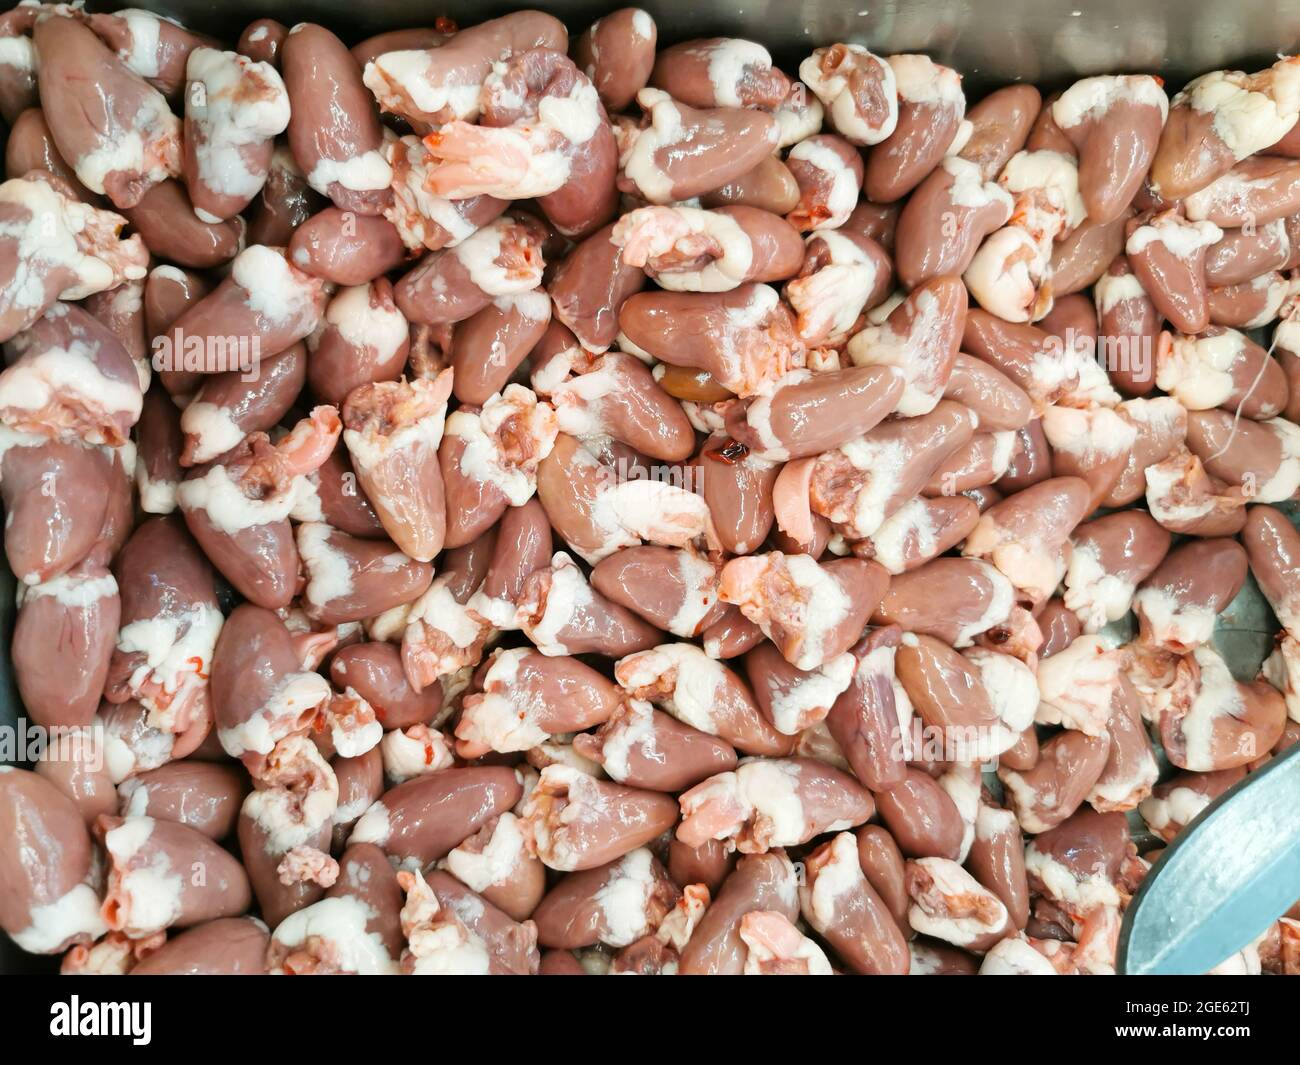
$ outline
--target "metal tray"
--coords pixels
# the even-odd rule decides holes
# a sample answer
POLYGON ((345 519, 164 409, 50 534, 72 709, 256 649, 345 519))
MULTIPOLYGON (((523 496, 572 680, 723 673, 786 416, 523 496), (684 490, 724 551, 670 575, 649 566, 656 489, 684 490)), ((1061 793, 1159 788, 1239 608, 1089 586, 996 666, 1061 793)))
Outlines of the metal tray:
MULTIPOLYGON (((1055 85, 1095 73, 1146 72, 1160 75, 1171 88, 1205 71, 1227 67, 1258 68, 1300 46, 1300 0, 985 0, 718 0, 714 3, 631 0, 655 16, 662 42, 712 35, 740 35, 765 43, 789 71, 814 47, 839 41, 865 43, 881 54, 922 51, 960 71, 972 96, 1013 80, 1055 85)), ((329 26, 349 44, 383 30, 425 24, 442 15, 469 24, 525 7, 542 8, 563 19, 575 34, 620 4, 610 0, 551 0, 535 3, 494 0, 370 0, 363 4, 326 0, 123 0, 119 3, 87 3, 89 10, 114 11, 126 6, 154 11, 233 43, 245 25, 257 17, 274 17, 287 24, 310 20, 329 26)), ((1216 641, 1239 679, 1251 679, 1271 647, 1278 625, 1252 578, 1220 619, 1216 641)), ((0 727, 14 726, 22 715, 9 657, 15 615, 15 581, 0 552, 0 727)), ((50 962, 20 952, 0 934, 0 975, 51 970, 50 962)), ((1293 521, 1300 519, 1300 505, 1288 509, 1293 521)))

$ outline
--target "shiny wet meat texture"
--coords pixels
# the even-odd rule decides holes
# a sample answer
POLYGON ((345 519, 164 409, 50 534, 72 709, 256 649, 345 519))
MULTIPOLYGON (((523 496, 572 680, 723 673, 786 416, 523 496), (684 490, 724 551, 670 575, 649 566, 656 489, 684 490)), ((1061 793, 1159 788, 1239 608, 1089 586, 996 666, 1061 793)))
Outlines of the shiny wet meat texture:
MULTIPOLYGON (((26 716, 59 737, 32 767, 0 769, 0 928, 26 952, 60 956, 64 973, 496 974, 1113 974, 1122 915, 1153 861, 1130 840, 1129 815, 1169 843, 1211 802, 1300 737, 1300 111, 1300 57, 1252 71, 1213 70, 1171 93, 1156 73, 1084 76, 1048 97, 1026 84, 969 96, 960 71, 920 54, 876 54, 868 44, 804 41, 801 55, 732 36, 684 39, 637 7, 611 11, 584 29, 529 10, 462 27, 445 18, 353 42, 320 25, 261 18, 221 41, 134 9, 108 15, 27 0, 0 18, 0 113, 10 128, 0 200, 0 480, 5 556, 19 587, 10 654, 26 716), (1281 629, 1259 675, 1243 675, 1215 625, 1247 584, 1262 591, 1281 629)), ((1300 928, 1292 911, 1219 969, 1300 975, 1300 928)))

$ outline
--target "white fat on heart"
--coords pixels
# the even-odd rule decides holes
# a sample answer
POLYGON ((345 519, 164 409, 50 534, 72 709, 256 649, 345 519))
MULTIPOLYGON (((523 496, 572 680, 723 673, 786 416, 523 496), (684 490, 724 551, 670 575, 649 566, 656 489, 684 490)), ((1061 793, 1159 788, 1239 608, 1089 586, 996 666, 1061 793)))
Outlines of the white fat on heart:
POLYGON ((289 516, 296 521, 325 521, 325 507, 321 504, 320 485, 320 475, 314 470, 294 479, 294 506, 290 507, 289 516))
POLYGON ((1059 975, 1051 962, 1022 935, 1006 937, 995 945, 984 957, 977 975, 1004 976, 1018 976, 1059 975))
POLYGON ((1194 820, 1213 799, 1210 795, 1191 787, 1178 786, 1173 788, 1164 796, 1150 796, 1139 804, 1138 811, 1151 830, 1168 838, 1194 820))
POLYGON ((151 87, 142 87, 136 109, 126 126, 111 123, 111 129, 95 138, 95 146, 72 162, 77 178, 91 191, 104 195, 106 181, 112 174, 139 175, 150 184, 160 183, 180 173, 179 147, 182 141, 182 124, 161 93, 151 87))
POLYGON ((551 739, 551 734, 538 724, 538 719, 550 716, 551 710, 540 692, 535 690, 527 683, 517 683, 519 669, 524 660, 533 652, 531 648, 518 648, 498 652, 484 678, 481 696, 464 705, 457 733, 459 738, 484 744, 494 751, 505 753, 524 751, 543 745, 551 739))
POLYGON ((968 119, 963 118, 958 124, 952 139, 945 150, 944 158, 955 158, 964 150, 976 131, 974 124, 968 119))
POLYGON ((313 846, 322 828, 330 825, 338 803, 338 783, 334 770, 318 751, 314 743, 304 735, 296 735, 281 742, 292 750, 291 757, 309 764, 312 787, 304 793, 296 787, 272 786, 251 792, 246 798, 240 815, 249 819, 264 833, 267 854, 281 856, 296 847, 313 846))
POLYGON ((1133 600, 1135 585, 1124 577, 1107 571, 1101 564, 1099 549, 1094 542, 1074 544, 1065 578, 1064 605, 1078 616, 1087 634, 1096 633, 1107 624, 1117 620, 1127 613, 1133 600))
POLYGON ((772 112, 778 126, 778 150, 788 148, 821 132, 825 113, 821 102, 815 95, 801 94, 801 100, 792 93, 772 112))
POLYGON ((760 328, 777 308, 781 299, 775 289, 765 284, 757 284, 752 289, 747 300, 743 305, 727 307, 725 311, 725 325, 738 331, 760 328))
POLYGON ((446 419, 444 436, 463 440, 464 449, 458 462, 461 474, 474 482, 495 487, 511 506, 521 506, 531 499, 536 489, 536 466, 551 453, 559 428, 555 411, 549 403, 540 402, 531 390, 519 384, 508 384, 503 393, 491 396, 477 414, 458 410, 446 419), (515 462, 501 449, 501 433, 512 419, 511 433, 517 436, 527 433, 533 443, 521 465, 515 462))
MULTIPOLYGON (((981 794, 982 778, 977 765, 959 763, 954 765, 938 779, 938 784, 954 803, 963 824, 963 835, 957 861, 964 862, 976 837, 976 827, 981 805, 981 794)), ((1011 734, 1012 743, 1016 734, 1011 734)))
MULTIPOLYGON (((1082 408, 1100 407, 1113 408, 1120 403, 1121 397, 1111 384, 1105 367, 1091 344, 1084 338, 1078 338, 1075 344, 1066 345, 1056 360, 1057 364, 1055 385, 1059 383, 1066 386, 1059 403, 1082 408)), ((1051 378, 1053 371, 1046 369, 1054 357, 1046 350, 1041 349, 1035 353, 1031 372, 1037 381, 1051 378)))
POLYGON ((1124 417, 1149 436, 1158 439, 1170 438, 1180 443, 1185 439, 1187 415, 1186 409, 1173 397, 1159 396, 1151 399, 1138 398, 1124 401, 1116 407, 1124 417))
POLYGON ((331 824, 336 827, 352 825, 368 808, 373 800, 369 795, 363 793, 346 802, 341 802, 337 805, 334 813, 331 817, 331 824))
MULTIPOLYGON (((124 381, 105 374, 99 365, 100 345, 72 338, 64 345, 52 345, 34 353, 26 353, 0 374, 0 407, 15 419, 63 406, 90 411, 94 423, 122 416, 132 423, 138 418, 142 407, 142 395, 137 378, 124 381)), ((87 428, 80 434, 87 443, 100 444, 106 442, 98 429, 87 428)))
POLYGON ((35 585, 20 584, 16 593, 17 604, 21 606, 40 599, 53 599, 59 606, 68 610, 87 610, 95 608, 101 601, 118 596, 118 586, 113 574, 106 572, 94 575, 72 571, 62 574, 35 585))
POLYGON ((1268 84, 1260 84, 1260 75, 1249 76, 1240 71, 1225 70, 1212 72, 1191 81, 1174 99, 1175 106, 1187 106, 1201 113, 1213 116, 1212 130, 1238 161, 1276 144, 1295 125, 1300 108, 1300 66, 1294 58, 1284 58, 1273 66, 1268 84))
POLYGON ((394 782, 399 783, 448 768, 454 763, 454 756, 443 734, 424 725, 419 725, 406 729, 394 729, 383 734, 379 744, 385 775, 394 782))
POLYGON ((187 62, 186 117, 199 127, 194 146, 200 182, 222 196, 253 198, 261 188, 267 175, 260 169, 250 170, 245 151, 277 136, 287 128, 290 116, 289 97, 277 69, 267 62, 256 62, 238 53, 200 47, 190 52, 187 62))
POLYGON ((1060 95, 1052 109, 1052 117, 1063 130, 1073 129, 1086 121, 1099 119, 1114 106, 1122 103, 1137 106, 1149 106, 1160 110, 1162 126, 1168 114, 1169 102, 1159 82, 1149 75, 1103 75, 1081 79, 1060 95))
POLYGON ((819 666, 796 677, 787 685, 773 685, 770 695, 770 709, 773 726, 784 735, 796 735, 812 724, 814 719, 824 718, 836 699, 852 682, 857 663, 851 653, 844 652, 819 666))
POLYGON ((245 437, 247 431, 234 419, 234 409, 203 400, 197 400, 190 403, 182 412, 180 421, 182 431, 193 440, 192 464, 201 464, 212 460, 236 447, 245 437))
MULTIPOLYGON (((985 607, 981 614, 962 625, 955 635, 952 644, 955 649, 970 647, 978 636, 1008 619, 1015 604, 1015 588, 1011 581, 991 564, 980 560, 971 560, 978 563, 982 580, 988 587, 985 607)), ((875 540, 879 541, 879 532, 875 540)))
POLYGON ((772 63, 769 51, 757 42, 734 38, 723 38, 710 43, 708 47, 702 50, 707 63, 706 72, 717 106, 739 108, 749 106, 742 97, 740 90, 749 78, 751 68, 764 72, 770 70, 772 63))
POLYGON ((682 399, 681 405, 690 423, 695 430, 707 436, 725 431, 725 413, 722 409, 722 403, 716 404, 704 404, 682 399))
POLYGON ((394 173, 392 184, 394 204, 384 210, 384 215, 398 230, 406 246, 411 249, 454 247, 476 232, 477 227, 465 217, 463 210, 468 202, 435 195, 428 190, 427 183, 430 166, 436 165, 422 141, 413 135, 386 137, 382 150, 394 173), (426 222, 438 227, 442 232, 429 232, 426 222))
POLYGON ((308 602, 320 606, 352 596, 354 589, 354 569, 352 559, 332 543, 334 529, 326 523, 306 523, 299 526, 297 533, 297 547, 309 578, 303 594, 308 602))
POLYGON ((365 469, 375 469, 401 451, 408 452, 410 461, 417 469, 426 462, 437 462, 437 451, 443 437, 446 419, 446 401, 413 423, 405 424, 388 435, 369 430, 363 431, 345 429, 342 435, 349 452, 356 464, 365 469))
POLYGON ((296 498, 295 490, 277 493, 262 499, 250 499, 238 484, 232 480, 226 467, 216 464, 200 477, 192 477, 182 481, 177 488, 177 499, 183 509, 189 511, 202 511, 206 519, 217 531, 231 536, 246 529, 282 521, 289 516, 296 498))
POLYGON ((701 623, 718 601, 718 580, 716 567, 712 563, 688 550, 675 551, 675 566, 677 579, 682 591, 681 603, 668 623, 668 630, 671 634, 686 638, 695 636, 701 623))
POLYGON ((953 205, 978 210, 995 203, 1001 205, 1005 211, 1002 224, 1009 219, 1014 208, 1012 195, 995 181, 985 181, 979 166, 959 156, 950 153, 940 165, 953 179, 948 191, 948 197, 953 205))
POLYGON ((694 645, 683 643, 670 643, 626 656, 616 664, 615 675, 620 685, 629 692, 634 693, 643 688, 656 688, 665 674, 674 673, 671 692, 653 695, 651 700, 683 723, 714 736, 719 734, 719 724, 714 709, 727 701, 727 668, 694 645))
POLYGON ((1211 646, 1197 647, 1192 653, 1199 668, 1199 686, 1195 697, 1186 713, 1177 719, 1176 726, 1185 743, 1184 768, 1193 771, 1211 771, 1217 768, 1224 753, 1235 754, 1247 753, 1241 749, 1245 742, 1253 742, 1253 735, 1248 735, 1238 740, 1238 751, 1216 751, 1215 736, 1217 723, 1224 718, 1238 722, 1245 721, 1247 717, 1242 691, 1222 657, 1211 646))
POLYGON ((551 580, 546 593, 545 606, 541 617, 535 621, 531 620, 535 613, 535 604, 522 604, 520 608, 521 626, 541 654, 553 657, 571 654, 562 637, 563 630, 576 626, 581 628, 581 615, 589 611, 594 600, 594 594, 583 572, 566 552, 557 552, 551 560, 551 580))
POLYGON ((1262 676, 1284 695, 1289 718, 1300 724, 1300 642, 1290 635, 1283 635, 1279 645, 1262 665, 1262 676))
POLYGON ((846 222, 857 204, 860 190, 860 182, 853 168, 847 164, 840 154, 822 140, 809 139, 796 144, 787 155, 787 163, 794 161, 804 162, 826 175, 829 186, 822 198, 822 205, 828 213, 826 218, 821 219, 812 227, 814 231, 836 229, 846 222))
POLYGON ((1009 810, 981 803, 975 822, 975 838, 984 843, 991 843, 1000 839, 1015 838, 1019 835, 1020 827, 1014 813, 1009 810))
POLYGON ((1060 553, 1034 541, 1021 541, 998 524, 996 514, 986 511, 964 542, 962 550, 963 557, 987 559, 1018 588, 1030 592, 1033 598, 1046 597, 1057 587, 1066 569, 1065 560, 1060 553))
POLYGON ((481 893, 495 886, 507 884, 530 858, 527 852, 525 839, 517 815, 507 811, 497 817, 487 843, 478 850, 470 849, 463 843, 449 852, 444 861, 447 870, 473 891, 481 893))
POLYGON ((340 971, 362 975, 392 975, 398 972, 397 961, 391 957, 379 932, 370 930, 369 923, 379 915, 360 898, 352 895, 339 895, 320 900, 292 913, 279 924, 272 936, 273 943, 290 950, 316 944, 315 949, 327 949, 334 966, 340 971))
POLYGON ((1290 499, 1300 490, 1300 428, 1285 418, 1278 417, 1259 423, 1278 438, 1281 460, 1277 469, 1268 479, 1256 487, 1253 501, 1259 503, 1275 503, 1290 499))
POLYGON ((643 760, 662 763, 666 757, 658 750, 654 719, 654 710, 649 702, 629 697, 602 730, 601 739, 602 766, 607 775, 615 781, 624 782, 631 774, 631 757, 635 751, 643 760))
POLYGON ((1273 337, 1273 347, 1278 350, 1287 352, 1293 355, 1300 355, 1300 317, 1284 317, 1276 326, 1273 337))
POLYGON ((610 872, 610 876, 594 895, 593 901, 600 913, 600 920, 604 927, 600 942, 615 948, 627 946, 653 930, 648 909, 658 881, 651 852, 643 847, 632 851, 619 860, 610 872))
POLYGON ((279 681, 264 704, 246 719, 236 725, 218 730, 218 738, 224 750, 233 757, 238 758, 247 753, 269 754, 279 739, 294 726, 307 709, 323 705, 332 695, 328 681, 317 673, 304 671, 285 674, 279 681))
POLYGON ((909 560, 913 558, 929 558, 938 548, 938 533, 928 501, 919 496, 910 500, 882 523, 869 538, 875 553, 873 558, 892 575, 898 575, 906 571, 909 560))
POLYGON ((244 292, 244 303, 251 310, 277 328, 288 328, 308 334, 319 322, 319 311, 315 297, 320 284, 290 265, 282 251, 260 245, 255 245, 244 250, 234 259, 230 276, 244 292))
POLYGON ((1033 199, 1043 198, 1050 204, 1050 217, 1054 218, 1054 229, 1045 235, 1049 241, 1060 233, 1074 229, 1086 219, 1087 212, 1079 191, 1078 165, 1073 158, 1062 153, 1049 150, 1026 151, 1022 150, 1014 155, 1006 164, 998 181, 1018 200, 1029 194, 1033 199))
POLYGON ((1126 252, 1130 255, 1138 255, 1155 242, 1161 244, 1177 259, 1190 259, 1198 252, 1219 242, 1223 236, 1223 231, 1215 224, 1207 221, 1189 222, 1176 215, 1163 212, 1152 221, 1137 228, 1127 239, 1126 252))
POLYGON ((144 661, 135 667, 130 678, 131 689, 140 690, 151 679, 169 693, 177 692, 184 680, 205 676, 209 673, 216 643, 224 621, 221 611, 214 605, 201 602, 192 605, 178 614, 161 613, 129 622, 119 629, 116 650, 124 654, 143 653, 144 661))
POLYGON ((309 185, 320 194, 328 196, 331 186, 336 184, 346 190, 358 192, 384 190, 391 185, 393 178, 392 168, 378 148, 367 150, 351 157, 340 160, 321 155, 306 178, 309 185))
POLYGON ((414 870, 412 884, 401 912, 401 924, 407 936, 409 948, 407 960, 414 975, 486 975, 492 971, 493 957, 484 941, 468 927, 466 921, 451 902, 443 908, 419 871, 414 870))
MULTIPOLYGON (((734 815, 735 819, 712 837, 719 840, 731 840, 749 824, 761 819, 764 826, 764 839, 768 847, 794 846, 807 840, 809 827, 800 793, 800 777, 797 763, 782 760, 757 759, 743 763, 734 771, 718 774, 692 789, 682 799, 683 818, 688 821, 695 810, 717 803, 734 815)), ((848 828, 847 824, 827 826, 826 832, 848 828)))
POLYGON ((520 628, 518 605, 506 596, 489 596, 482 585, 473 594, 463 608, 469 620, 479 620, 495 629, 503 631, 512 631, 520 628))
POLYGON ((686 140, 687 135, 679 108, 667 93, 654 88, 643 88, 637 94, 637 102, 644 114, 649 116, 650 124, 638 131, 623 166, 624 174, 650 203, 667 204, 673 200, 674 179, 660 166, 657 156, 661 150, 671 148, 686 140))
POLYGON ((163 53, 161 35, 162 21, 175 22, 152 12, 140 9, 126 9, 116 13, 115 17, 121 19, 127 32, 126 44, 117 49, 117 55, 129 69, 145 78, 156 78, 161 72, 160 63, 163 53))
POLYGON ((890 515, 889 508, 902 483, 903 477, 912 457, 910 449, 900 440, 877 440, 864 436, 842 444, 838 449, 854 468, 866 475, 865 482, 859 487, 846 514, 827 515, 832 521, 849 525, 848 533, 855 539, 872 537, 890 515))
POLYGON ((822 933, 835 926, 837 916, 843 917, 860 904, 855 898, 863 893, 865 881, 859 861, 857 842, 852 834, 846 832, 836 835, 830 843, 828 856, 815 873, 807 876, 799 888, 800 908, 804 917, 815 930, 822 933))
POLYGON ((899 100, 913 105, 949 108, 960 113, 964 113, 965 99, 961 86, 961 77, 954 69, 934 63, 928 56, 917 54, 901 54, 888 57, 887 61, 894 73, 899 100))
POLYGON ((409 100, 418 111, 437 115, 443 120, 458 119, 472 121, 478 116, 482 75, 476 70, 453 71, 469 81, 457 81, 454 76, 436 77, 431 74, 432 57, 430 49, 411 49, 384 53, 366 64, 363 73, 363 82, 384 109, 399 114, 407 114, 405 101, 409 100))
POLYGON ((1136 441, 1136 428, 1113 409, 1106 407, 1080 408, 1054 405, 1047 408, 1042 415, 1043 432, 1054 451, 1067 453, 1081 461, 1085 467, 1107 462, 1129 452, 1136 441))
POLYGON ((818 49, 801 63, 799 71, 800 80, 811 89, 829 114, 833 126, 838 132, 860 144, 873 145, 887 139, 895 130, 898 118, 898 96, 897 77, 893 66, 860 45, 848 44, 841 46, 850 54, 843 65, 855 70, 872 69, 879 74, 881 81, 880 91, 888 106, 888 113, 879 126, 873 126, 859 113, 849 78, 841 74, 824 75, 820 65, 826 49, 818 49))
POLYGON ((590 515, 594 525, 606 536, 598 549, 579 552, 586 561, 593 564, 624 546, 634 546, 642 541, 679 548, 705 533, 711 519, 708 505, 702 496, 666 481, 639 478, 605 486, 597 495, 590 515))
MULTIPOLYGON (((348 709, 343 713, 333 711, 334 699, 326 708, 326 718, 336 755, 341 758, 358 758, 368 752, 380 743, 384 735, 382 724, 378 721, 371 704, 349 685, 344 692, 341 705, 348 709)), ((345 819, 359 815, 360 809, 345 819)))
POLYGON ((1000 737, 994 737, 999 750, 990 752, 990 757, 1009 748, 1020 734, 1033 723, 1039 704, 1039 688, 1035 672, 1019 658, 986 648, 972 648, 963 654, 968 663, 974 667, 988 695, 992 707, 1000 722, 1000 737))
MULTIPOLYGON (((483 625, 472 614, 470 605, 460 603, 451 591, 451 578, 444 573, 433 581, 429 588, 411 604, 405 616, 407 626, 423 626, 445 635, 455 647, 463 650, 470 647, 483 636, 483 625)), ((413 638, 418 642, 427 642, 426 636, 421 632, 413 638)))
POLYGON ((790 664, 804 671, 814 670, 823 664, 826 658, 824 649, 826 640, 847 617, 852 606, 852 600, 839 581, 808 554, 786 555, 784 561, 789 575, 803 594, 804 600, 801 612, 804 624, 803 637, 796 660, 790 664))
POLYGON ((772 426, 772 405, 782 390, 804 383, 814 376, 812 371, 803 368, 790 371, 777 380, 769 393, 754 397, 745 409, 745 421, 758 437, 759 447, 749 453, 755 457, 768 462, 783 462, 789 459, 789 452, 784 442, 777 436, 772 426))
POLYGON ((36 70, 37 58, 31 38, 23 35, 17 35, 0 38, 0 67, 7 67, 22 74, 30 74, 36 70))
POLYGON ((1122 303, 1148 299, 1146 292, 1137 276, 1131 272, 1117 275, 1106 272, 1096 281, 1093 291, 1095 305, 1099 317, 1109 314, 1122 303))
POLYGON ((138 457, 135 463, 134 471, 141 510, 147 514, 162 515, 171 513, 176 509, 179 480, 155 479, 150 475, 147 465, 143 457, 138 457))
POLYGON ((553 131, 571 145, 577 147, 584 145, 592 139, 602 127, 602 109, 597 92, 589 81, 582 79, 576 82, 565 96, 543 95, 537 106, 539 123, 544 127, 553 131))
POLYGON ((390 812, 382 800, 377 800, 370 804, 356 821, 348 838, 348 847, 360 843, 371 843, 382 846, 387 843, 391 833, 391 823, 390 812))
POLYGON ((101 901, 97 892, 91 885, 83 883, 75 886, 54 901, 31 907, 26 927, 9 933, 15 943, 28 953, 45 954, 55 952, 74 939, 88 938, 95 939, 107 932, 108 928, 101 914, 101 901))
POLYGON ((992 438, 992 449, 989 455, 989 467, 999 479, 1009 469, 1015 450, 1018 437, 1015 430, 995 431, 989 434, 992 438))
MULTIPOLYGON (((1211 495, 1180 502, 1176 502, 1186 481, 1188 458, 1175 454, 1171 458, 1145 468, 1146 490, 1145 496, 1151 516, 1160 524, 1168 529, 1175 530, 1177 526, 1194 523, 1212 512, 1216 504, 1215 497, 1211 495)), ((1201 469, 1199 460, 1193 460, 1195 469, 1201 469)))
POLYGON ((956 862, 947 859, 928 857, 916 860, 915 864, 923 869, 933 879, 932 887, 914 897, 908 911, 908 922, 914 930, 924 935, 929 935, 962 948, 1008 924, 1008 915, 1005 906, 956 862), (949 912, 949 898, 956 900, 979 898, 990 915, 990 920, 982 921, 976 916, 952 917, 949 912))
POLYGON ((705 884, 688 884, 683 887, 681 895, 673 909, 664 917, 655 933, 656 939, 679 953, 684 949, 710 904, 710 892, 705 884))
POLYGON ((174 869, 165 848, 154 847, 146 862, 140 853, 149 849, 156 821, 148 817, 128 818, 105 834, 104 847, 112 866, 111 889, 121 902, 119 908, 125 922, 124 932, 144 934, 169 927, 181 914, 184 883, 180 870, 174 869))
POLYGON ((900 335, 891 321, 879 326, 869 326, 849 340, 848 351, 855 365, 889 365, 901 370, 906 379, 906 385, 894 412, 907 418, 931 413, 942 397, 943 389, 936 380, 917 380, 920 371, 933 379, 934 359, 952 326, 952 321, 944 314, 940 301, 929 290, 922 290, 911 297, 915 313, 907 325, 907 332, 900 335))
POLYGON ((610 237, 612 243, 623 246, 626 261, 628 243, 633 244, 636 255, 633 265, 644 266, 653 259, 670 254, 680 243, 691 249, 701 237, 706 238, 720 250, 719 257, 703 266, 693 269, 669 269, 656 273, 655 280, 659 287, 670 291, 693 292, 722 292, 736 288, 749 276, 754 257, 753 243, 743 227, 730 215, 689 206, 654 206, 633 210, 622 216, 615 225, 610 237))
POLYGON ((557 765, 572 769, 585 776, 595 779, 603 779, 605 775, 600 764, 581 755, 573 747, 571 743, 572 734, 561 734, 529 750, 528 757, 542 766, 557 765))
POLYGON ((0 205, 12 206, 15 217, 0 224, 0 237, 16 242, 14 274, 0 290, 0 296, 15 306, 32 310, 44 307, 50 301, 46 291, 46 279, 53 271, 69 271, 72 282, 57 295, 62 300, 76 300, 111 288, 124 278, 133 280, 145 277, 147 256, 137 238, 132 245, 116 248, 116 236, 105 242, 102 231, 114 233, 127 221, 123 217, 64 196, 43 181, 16 179, 0 183, 0 205), (96 254, 96 244, 106 245, 96 254))
POLYGON ((1167 586, 1148 585, 1139 590, 1134 597, 1133 606, 1145 624, 1148 641, 1158 647, 1183 650, 1208 643, 1213 633, 1216 617, 1215 610, 1206 604, 1183 601, 1167 586))
POLYGON ((343 340, 358 351, 370 351, 381 363, 391 359, 410 335, 407 320, 395 306, 385 306, 372 298, 373 290, 369 284, 342 288, 328 304, 324 318, 325 324, 334 326, 343 340))
POLYGON ((810 247, 815 240, 823 245, 829 254, 829 261, 810 276, 793 279, 786 284, 786 296, 798 315, 801 334, 805 339, 844 336, 854 326, 876 284, 878 267, 855 242, 835 231, 826 230, 810 235, 805 244, 810 247))
POLYGON ((1008 225, 994 232, 983 241, 963 275, 964 283, 980 306, 1006 321, 1026 323, 1029 319, 1029 308, 1035 301, 1038 286, 1048 265, 1048 260, 1039 244, 1031 234, 1018 226, 1008 225))
POLYGON ((617 398, 628 389, 629 381, 616 360, 603 360, 596 368, 556 383, 550 390, 558 431, 584 440, 609 436, 605 416, 605 400, 612 396, 617 398))
POLYGON ((1025 858, 1026 873, 1041 883, 1044 896, 1074 912, 1083 913, 1105 906, 1120 907, 1122 900, 1118 887, 1100 870, 1094 870, 1081 880, 1071 869, 1047 852, 1039 850, 1032 841, 1026 849, 1025 858))
POLYGON ((92 727, 103 731, 104 764, 114 784, 119 784, 130 776, 156 768, 170 761, 175 739, 175 734, 148 727, 140 717, 128 718, 116 713, 107 722, 97 715, 92 721, 92 727))
POLYGON ((509 216, 502 216, 481 228, 446 254, 454 255, 465 270, 471 282, 489 297, 520 295, 536 289, 541 282, 544 265, 541 255, 532 256, 527 269, 521 269, 517 264, 510 270, 500 264, 505 239, 513 235, 519 224, 509 216))
POLYGON ((1093 737, 1105 735, 1112 709, 1112 700, 1119 683, 1123 661, 1121 653, 1110 649, 1100 635, 1080 635, 1066 648, 1039 663, 1037 676, 1040 700, 1035 720, 1042 724, 1060 724, 1093 737))

